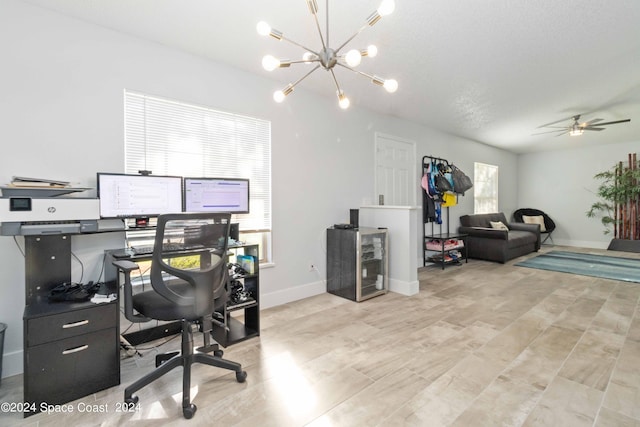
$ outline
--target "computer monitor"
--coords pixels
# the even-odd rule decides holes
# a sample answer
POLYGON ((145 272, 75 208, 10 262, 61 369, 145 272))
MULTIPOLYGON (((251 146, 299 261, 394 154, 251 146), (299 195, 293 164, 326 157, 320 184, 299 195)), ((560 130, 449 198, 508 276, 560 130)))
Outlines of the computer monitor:
POLYGON ((144 218, 153 217, 167 213, 178 213, 182 211, 182 177, 176 176, 163 176, 108 173, 97 173, 97 190, 100 201, 100 218, 144 218))
POLYGON ((184 201, 183 210, 186 212, 230 212, 236 214, 245 214, 249 212, 250 191, 249 179, 235 178, 197 178, 189 177, 184 179, 184 201))

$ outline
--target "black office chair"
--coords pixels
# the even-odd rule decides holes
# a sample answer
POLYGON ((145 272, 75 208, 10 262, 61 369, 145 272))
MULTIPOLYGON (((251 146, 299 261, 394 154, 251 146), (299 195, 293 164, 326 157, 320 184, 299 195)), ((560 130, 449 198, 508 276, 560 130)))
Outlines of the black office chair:
POLYGON ((523 216, 531 216, 533 217, 540 216, 543 218, 544 226, 544 231, 541 226, 541 234, 546 235, 541 243, 544 243, 547 239, 551 239, 552 244, 553 240, 550 234, 556 229, 556 225, 549 215, 542 211, 537 209, 529 208, 522 208, 515 211, 513 215, 515 222, 524 223, 523 216))
POLYGON ((115 261, 114 265, 124 273, 124 301, 125 317, 132 322, 142 322, 151 320, 174 321, 180 320, 182 324, 182 351, 156 357, 156 369, 127 387, 124 394, 124 401, 129 404, 136 404, 139 398, 132 394, 179 366, 183 366, 183 392, 182 405, 184 418, 193 418, 197 408, 190 400, 191 366, 194 362, 235 371, 237 382, 244 382, 247 375, 238 363, 222 359, 222 352, 217 345, 211 345, 210 338, 213 311, 221 310, 228 298, 227 250, 231 213, 179 213, 162 215, 158 217, 150 275, 152 289, 133 294, 131 280, 131 272, 139 267, 134 262, 123 260, 115 261), (193 351, 193 330, 195 324, 204 334, 204 346, 193 351))

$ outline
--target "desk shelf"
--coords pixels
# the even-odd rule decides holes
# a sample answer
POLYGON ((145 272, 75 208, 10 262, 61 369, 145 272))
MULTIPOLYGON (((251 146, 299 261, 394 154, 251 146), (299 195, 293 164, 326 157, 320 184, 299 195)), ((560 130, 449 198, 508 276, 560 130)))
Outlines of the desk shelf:
POLYGON ((248 255, 254 257, 254 270, 252 274, 247 274, 240 278, 244 283, 244 290, 250 294, 253 300, 240 303, 229 302, 221 314, 224 320, 224 326, 214 324, 212 334, 214 340, 224 347, 255 337, 260 335, 259 302, 260 297, 259 286, 259 245, 230 246, 230 262, 237 262, 239 255, 248 255), (243 310, 243 322, 232 316, 232 312, 237 312, 243 310))

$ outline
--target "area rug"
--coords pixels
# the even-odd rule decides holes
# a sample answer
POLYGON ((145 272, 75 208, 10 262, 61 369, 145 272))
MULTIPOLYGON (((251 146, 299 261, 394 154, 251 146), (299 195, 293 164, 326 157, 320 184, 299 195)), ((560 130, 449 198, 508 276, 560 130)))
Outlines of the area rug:
POLYGON ((517 266, 583 275, 630 282, 640 283, 640 259, 626 258, 580 253, 560 251, 552 251, 546 254, 543 254, 515 264, 517 266))

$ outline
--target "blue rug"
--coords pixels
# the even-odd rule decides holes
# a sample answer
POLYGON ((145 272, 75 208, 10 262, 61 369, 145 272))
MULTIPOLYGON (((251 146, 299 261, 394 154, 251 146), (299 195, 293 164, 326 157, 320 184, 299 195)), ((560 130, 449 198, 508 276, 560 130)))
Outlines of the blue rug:
POLYGON ((514 265, 525 267, 597 277, 622 281, 640 283, 640 259, 626 258, 561 251, 552 251, 518 263, 514 265))

